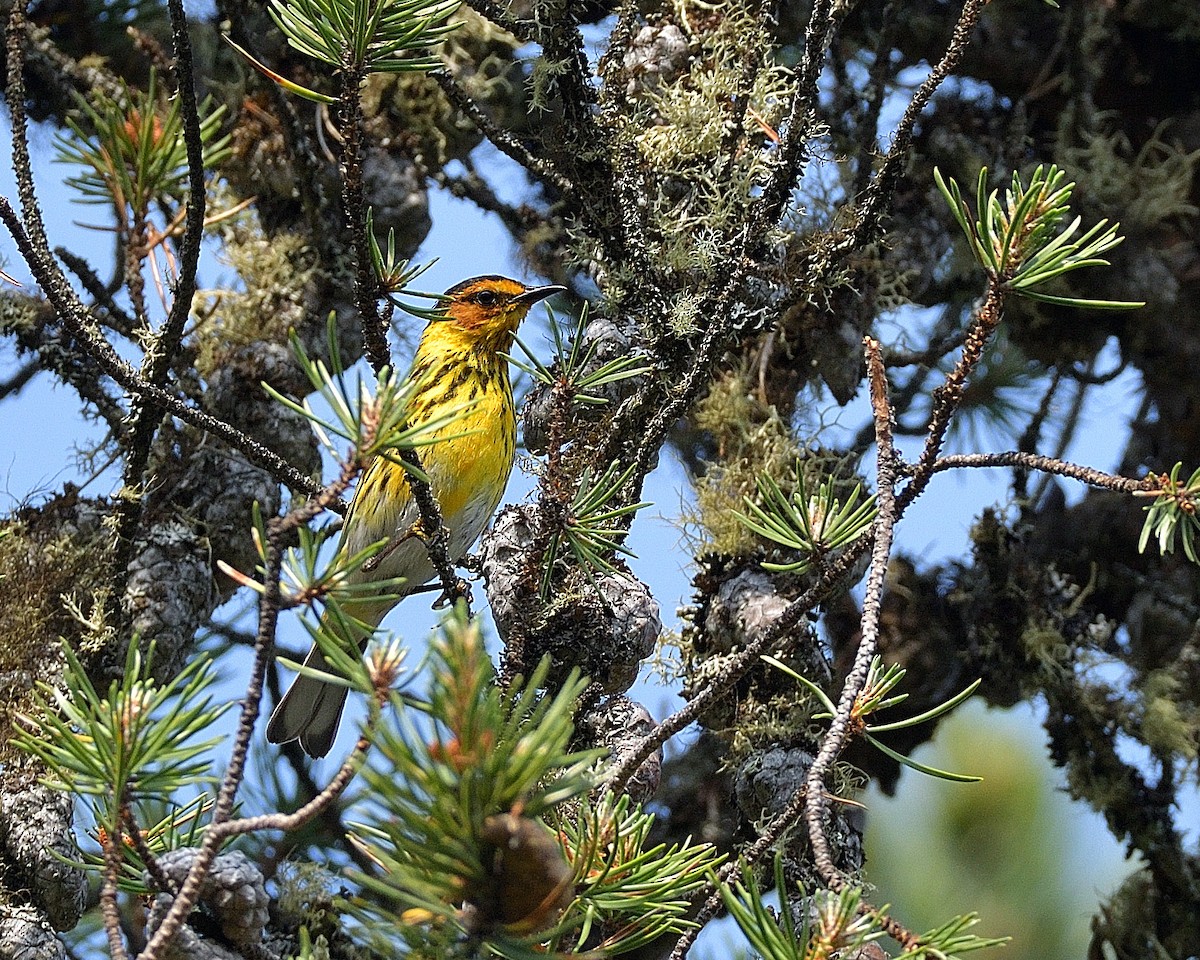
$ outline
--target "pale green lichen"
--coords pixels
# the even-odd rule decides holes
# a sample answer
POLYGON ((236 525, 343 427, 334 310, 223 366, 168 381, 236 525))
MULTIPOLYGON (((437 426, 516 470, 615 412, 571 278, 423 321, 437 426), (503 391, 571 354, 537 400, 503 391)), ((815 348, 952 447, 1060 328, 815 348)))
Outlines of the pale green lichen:
POLYGON ((757 495, 757 475, 765 471, 788 487, 787 477, 794 475, 794 465, 802 449, 774 408, 756 397, 748 374, 735 372, 718 379, 707 394, 697 405, 694 418, 697 428, 709 434, 716 446, 716 462, 695 482, 696 508, 693 519, 709 549, 725 554, 746 554, 754 551, 761 543, 733 514, 745 510, 744 497, 757 495))
MULTIPOLYGON (((367 130, 379 144, 402 139, 409 151, 430 168, 439 169, 452 159, 465 157, 483 138, 473 122, 451 103, 437 82, 422 71, 393 74, 374 74, 363 86, 363 109, 367 130)), ((463 6, 450 21, 458 26, 437 49, 445 67, 472 100, 490 110, 501 127, 518 130, 524 121, 523 116, 509 115, 522 98, 513 96, 513 86, 520 81, 519 68, 512 58, 519 44, 515 37, 463 6)))
POLYGON ((0 333, 9 334, 18 334, 34 330, 38 326, 39 302, 25 294, 11 291, 0 291, 0 333))
POLYGON ((317 268, 316 253, 301 235, 284 233, 267 236, 260 227, 256 215, 247 211, 222 223, 222 258, 237 273, 238 281, 225 288, 204 290, 197 295, 198 304, 195 311, 199 318, 194 334, 197 351, 196 369, 206 378, 242 346, 261 341, 285 343, 291 330, 300 326, 306 316, 306 296, 317 268))
MULTIPOLYGON (((715 4, 677 3, 677 21, 688 37, 692 51, 688 70, 668 84, 646 90, 654 121, 636 139, 643 158, 658 170, 680 172, 690 167, 698 173, 721 154, 732 112, 731 92, 740 88, 748 56, 757 51, 770 49, 771 39, 761 19, 745 7, 733 3, 715 4)), ((792 72, 780 65, 768 64, 758 72, 751 90, 744 125, 759 134, 751 139, 761 140, 773 136, 792 91, 792 72)), ((759 173, 768 160, 763 150, 746 150, 738 161, 740 166, 759 173)))
POLYGON ((1200 741, 1200 717, 1194 707, 1184 706, 1185 698, 1181 696, 1181 681, 1168 670, 1155 670, 1147 674, 1139 686, 1140 702, 1140 738, 1155 754, 1176 756, 1187 762, 1196 760, 1200 741))
POLYGON ((703 300, 699 295, 691 291, 684 291, 675 298, 667 323, 672 333, 679 337, 685 337, 697 332, 704 317, 700 313, 703 300))
MULTIPOLYGON (((655 259, 668 273, 687 278, 687 286, 695 292, 720 279, 733 241, 768 174, 774 155, 772 142, 794 88, 793 72, 768 59, 754 75, 741 110, 736 99, 746 83, 748 65, 773 48, 764 20, 740 4, 680 0, 653 22, 659 39, 669 30, 675 44, 686 43, 686 51, 663 52, 654 38, 626 55, 626 73, 612 82, 628 84, 618 109, 608 109, 598 121, 609 130, 618 154, 635 154, 644 172, 641 182, 646 221, 656 239, 655 259)), ((696 330, 684 301, 664 321, 665 331, 679 338, 696 330)))
POLYGON ((35 510, 22 511, 28 519, 4 521, 0 528, 0 637, 4 638, 0 654, 0 768, 17 759, 11 748, 8 726, 14 714, 32 710, 33 681, 53 683, 63 667, 62 642, 64 638, 88 660, 88 655, 103 654, 116 634, 107 616, 112 607, 108 538, 98 523, 87 532, 73 521, 70 496, 35 510))
POLYGON ((1200 158, 1200 150, 1190 152, 1164 138, 1169 131, 1165 125, 1160 125, 1149 140, 1135 153, 1127 136, 1119 130, 1113 133, 1085 133, 1083 145, 1064 145, 1061 153, 1064 166, 1077 169, 1089 197, 1094 198, 1103 208, 1118 211, 1127 228, 1145 229, 1175 217, 1194 216, 1198 210, 1189 200, 1192 185, 1200 158))

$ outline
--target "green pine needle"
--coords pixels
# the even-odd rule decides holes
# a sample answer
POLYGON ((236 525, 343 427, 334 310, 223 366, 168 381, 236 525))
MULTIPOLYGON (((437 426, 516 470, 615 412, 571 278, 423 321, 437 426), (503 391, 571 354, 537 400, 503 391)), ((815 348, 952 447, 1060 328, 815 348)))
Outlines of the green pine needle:
POLYGON ((1154 502, 1144 508, 1147 514, 1141 533, 1138 546, 1139 552, 1144 552, 1152 537, 1157 541, 1160 554, 1165 555, 1173 553, 1177 544, 1181 544, 1185 556, 1193 563, 1200 563, 1200 517, 1196 514, 1200 503, 1200 469, 1195 470, 1184 483, 1179 478, 1183 463, 1176 463, 1169 474, 1159 475, 1158 490, 1134 494, 1138 496, 1155 496, 1154 502))
POLYGON ((594 342, 583 348, 589 315, 589 306, 585 303, 570 336, 565 336, 557 317, 547 305, 547 312, 553 344, 553 360, 549 366, 542 361, 518 337, 514 338, 517 346, 524 355, 524 359, 509 355, 507 359, 543 386, 555 387, 568 393, 573 402, 588 405, 602 405, 608 403, 607 399, 595 393, 604 386, 651 372, 653 368, 645 363, 646 358, 642 355, 634 353, 597 364, 595 355, 598 345, 594 342))
POLYGON ((200 739, 231 704, 214 704, 210 690, 216 679, 211 660, 200 654, 168 681, 157 683, 150 670, 154 646, 143 656, 136 641, 130 642, 122 677, 112 682, 104 694, 97 690, 74 652, 64 643, 63 650, 66 662, 62 689, 39 681, 35 695, 36 711, 20 718, 14 741, 18 748, 42 761, 48 771, 42 782, 53 789, 89 798, 96 822, 111 835, 120 833, 122 806, 136 801, 167 796, 181 790, 215 783, 209 764, 210 750, 222 741, 221 737, 200 739))
POLYGON ((441 66, 441 61, 426 51, 458 27, 448 19, 459 9, 459 0, 270 0, 268 11, 292 48, 335 69, 355 68, 370 73, 426 72, 441 66))
POLYGON ((827 554, 848 544, 866 532, 874 522, 875 508, 873 494, 860 503, 861 485, 854 485, 844 503, 836 495, 838 481, 831 477, 822 481, 815 494, 809 495, 808 483, 801 463, 795 465, 795 490, 788 496, 773 477, 764 473, 757 477, 759 499, 743 498, 748 513, 733 512, 746 528, 786 550, 801 554, 797 559, 785 563, 763 562, 763 568, 774 571, 803 574, 827 554))
POLYGON ((1035 300, 1080 308, 1103 309, 1134 309, 1144 306, 1144 302, 1091 300, 1047 294, 1035 288, 1051 280, 1086 267, 1109 265, 1102 255, 1123 242, 1115 225, 1103 220, 1076 237, 1082 220, 1077 217, 1064 226, 1075 184, 1066 182, 1066 173, 1054 165, 1036 167, 1027 187, 1015 172, 1002 200, 998 190, 987 193, 987 167, 981 168, 976 188, 976 213, 974 218, 956 182, 934 169, 934 179, 970 245, 974 257, 991 278, 1016 293, 1035 300))
MULTIPOLYGON (((189 174, 180 99, 160 97, 156 72, 152 67, 145 91, 125 88, 116 100, 98 94, 90 101, 75 93, 75 113, 65 118, 69 131, 56 137, 57 161, 83 168, 83 172, 65 180, 81 193, 80 202, 115 206, 119 220, 146 220, 157 202, 168 197, 180 202, 187 192, 189 174)), ((208 97, 199 106, 199 123, 204 169, 211 171, 230 155, 230 135, 221 135, 221 124, 225 111, 223 106, 214 107, 208 97)))
MULTIPOLYGON (((573 712, 587 682, 574 673, 554 697, 540 692, 550 665, 545 661, 531 677, 505 690, 498 688, 477 622, 468 621, 460 606, 446 620, 431 647, 428 664, 431 687, 427 704, 416 714, 395 694, 392 709, 375 733, 376 762, 363 769, 365 819, 352 825, 355 841, 379 866, 378 875, 355 878, 378 896, 354 901, 350 908, 365 923, 394 919, 396 909, 413 911, 430 937, 440 929, 452 938, 466 935, 468 922, 458 911, 465 898, 487 911, 484 893, 493 887, 491 848, 484 835, 488 819, 516 811, 538 831, 538 818, 594 787, 599 751, 569 752, 573 712)), ((514 939, 512 931, 492 930, 501 941, 514 939)))

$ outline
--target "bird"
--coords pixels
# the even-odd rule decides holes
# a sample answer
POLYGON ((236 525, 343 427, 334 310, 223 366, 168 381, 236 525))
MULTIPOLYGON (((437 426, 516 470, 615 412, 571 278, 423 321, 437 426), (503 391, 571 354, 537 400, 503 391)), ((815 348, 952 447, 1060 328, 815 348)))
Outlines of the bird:
MULTIPOLYGON (((567 289, 559 285, 530 286, 502 276, 486 275, 466 279, 444 292, 441 310, 423 331, 407 378, 421 386, 413 400, 407 423, 413 428, 438 418, 462 404, 470 404, 464 415, 432 431, 430 444, 421 448, 420 458, 449 535, 448 557, 458 561, 477 538, 499 505, 515 459, 516 420, 506 352, 511 349, 517 328, 535 303, 567 289)), ((398 589, 392 582, 377 600, 359 596, 344 605, 354 617, 374 629, 399 601, 435 577, 435 570, 422 537, 409 535, 419 529, 420 514, 403 467, 385 456, 376 456, 366 468, 355 489, 343 525, 338 546, 339 555, 351 556, 384 539, 390 542, 377 565, 350 570, 349 581, 358 584, 404 578, 398 589)), ((348 688, 300 673, 272 712, 266 731, 268 742, 280 744, 296 740, 309 756, 322 758, 332 748, 348 688)), ((326 673, 331 672, 319 648, 313 645, 303 665, 326 673)))

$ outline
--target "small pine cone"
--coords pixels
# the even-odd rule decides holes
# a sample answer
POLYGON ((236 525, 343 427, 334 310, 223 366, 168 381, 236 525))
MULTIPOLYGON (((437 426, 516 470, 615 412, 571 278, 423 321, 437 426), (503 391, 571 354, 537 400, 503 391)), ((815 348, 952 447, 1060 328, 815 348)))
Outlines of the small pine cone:
POLYGON ((769 630, 789 604, 788 599, 780 594, 771 578, 760 570, 747 569, 720 585, 709 605, 705 628, 713 646, 713 652, 727 652, 741 647, 769 630))
MULTIPOLYGON (((583 372, 590 373, 617 359, 623 359, 637 352, 637 346, 629 328, 624 329, 608 317, 597 316, 590 320, 584 332, 583 347, 591 352, 591 358, 583 372)), ((604 415, 623 399, 635 392, 643 377, 638 376, 614 381, 589 390, 589 394, 607 400, 607 405, 585 407, 580 413, 590 414, 597 419, 604 415)))
MULTIPOLYGON (((394 229, 397 238, 425 237, 433 226, 429 212, 428 195, 423 186, 423 176, 419 175, 414 164, 401 153, 378 148, 371 148, 366 151, 362 166, 363 188, 372 211, 374 228, 381 236, 387 236, 389 229, 394 229)), ((417 250, 414 244, 411 249, 400 251, 401 255, 410 256, 417 250)))
POLYGON ((483 539, 482 562, 486 590, 493 618, 502 639, 524 635, 528 628, 528 618, 538 606, 536 595, 531 592, 527 574, 527 550, 533 541, 537 520, 537 507, 532 505, 512 505, 502 510, 495 519, 492 529, 483 539))
POLYGON ((754 752, 741 763, 733 778, 736 801, 744 816, 751 822, 759 822, 772 819, 777 816, 799 791, 803 790, 814 756, 810 751, 802 747, 773 746, 754 752))
POLYGON ((607 694, 626 691, 635 681, 642 661, 653 651, 661 630, 660 607, 646 585, 631 575, 615 571, 596 577, 594 588, 582 572, 572 571, 536 630, 526 638, 525 661, 531 665, 548 652, 553 662, 552 677, 562 677, 575 665, 607 694))
POLYGON ((467 900, 476 911, 470 924, 484 930, 499 926, 511 933, 528 933, 542 930, 554 924, 574 897, 573 871, 556 836, 538 821, 508 813, 490 816, 484 821, 481 835, 487 879, 479 888, 467 890, 467 900))
POLYGON ((211 559, 220 559, 239 569, 251 571, 259 560, 250 531, 253 521, 252 505, 257 502, 264 516, 272 516, 281 505, 280 486, 267 471, 246 461, 241 455, 218 449, 215 443, 210 449, 200 451, 192 458, 175 494, 187 515, 200 519, 211 559))
POLYGON ((554 388, 544 384, 537 384, 527 395, 521 408, 522 436, 527 450, 536 457, 546 454, 549 448, 550 420, 553 414, 555 394, 554 388))
MULTIPOLYGON (((268 908, 269 901, 260 869, 242 851, 232 851, 216 857, 200 891, 199 904, 210 913, 225 941, 237 947, 261 946, 264 930, 269 919, 268 908)), ((185 926, 164 960, 192 960, 241 956, 203 938, 195 930, 185 926)), ((163 873, 177 885, 183 884, 197 852, 194 848, 182 848, 164 854, 158 861, 163 873)), ((168 892, 156 895, 148 920, 147 931, 151 935, 171 907, 173 898, 168 892)))
POLYGON ((156 526, 149 531, 148 540, 140 542, 129 567, 125 601, 131 617, 133 631, 143 642, 156 641, 156 657, 152 666, 156 677, 173 676, 182 665, 183 657, 192 650, 193 639, 200 622, 211 610, 214 590, 209 549, 203 538, 191 528, 179 522, 170 521, 156 526))
MULTIPOLYGON (((619 764, 630 755, 654 727, 654 720, 644 706, 621 694, 607 698, 578 717, 576 727, 577 746, 582 749, 598 746, 608 747, 610 763, 619 764)), ((643 803, 651 798, 657 790, 662 775, 662 751, 661 746, 642 762, 627 783, 624 790, 637 803, 643 803)))
POLYGON ((652 653, 662 630, 660 607, 646 584, 635 578, 618 572, 611 572, 598 580, 598 591, 607 611, 608 649, 591 652, 590 659, 595 662, 598 654, 607 668, 608 683, 594 672, 593 677, 605 684, 605 689, 614 692, 626 690, 635 680, 642 661, 652 653))
MULTIPOLYGON (((582 351, 590 353, 590 359, 581 371, 582 376, 591 373, 614 360, 630 356, 637 349, 630 333, 609 318, 597 316, 589 321, 583 333, 582 351)), ((530 391, 523 406, 521 415, 523 436, 527 449, 535 455, 544 454, 548 448, 550 429, 550 420, 554 410, 554 388, 540 384, 530 391)), ((572 424, 595 421, 608 414, 617 404, 636 391, 644 378, 640 376, 618 380, 589 389, 587 395, 607 401, 603 404, 574 403, 569 411, 572 424)))
POLYGON ((548 606, 542 604, 536 592, 536 577, 530 578, 528 553, 537 523, 537 506, 510 506, 500 513, 484 543, 483 566, 487 593, 498 632, 506 644, 521 643, 518 671, 530 671, 545 654, 552 658, 551 682, 560 682, 575 665, 606 693, 622 693, 635 681, 641 661, 652 652, 662 627, 659 606, 646 585, 627 573, 612 571, 591 579, 579 570, 571 570, 555 591, 548 606))
POLYGON ((5 860, 19 871, 20 883, 27 887, 54 930, 70 930, 78 923, 86 903, 87 883, 83 872, 66 864, 57 857, 77 857, 78 853, 72 832, 72 802, 70 796, 35 784, 27 789, 0 794, 0 843, 3 847, 5 860))
POLYGON ((624 58, 624 67, 629 76, 626 93, 631 97, 657 89, 663 82, 669 82, 679 76, 687 67, 690 54, 687 37, 678 26, 669 23, 657 26, 649 25, 642 27, 632 40, 624 58))
MULTIPOLYGON (((709 645, 701 652, 707 656, 730 653, 756 640, 773 627, 791 602, 791 597, 781 592, 777 581, 762 570, 751 568, 721 582, 712 595, 705 610, 704 629, 709 645)), ((794 644, 793 653, 784 658, 790 666, 821 686, 829 681, 829 667, 815 641, 794 644)), ((792 642, 805 627, 797 627, 791 633, 792 642)), ((794 681, 778 678, 790 686, 794 681)))
MULTIPOLYGON (((258 339, 251 344, 235 349, 230 347, 222 354, 220 365, 205 376, 210 388, 204 399, 209 412, 256 437, 269 437, 271 450, 302 472, 319 475, 321 467, 321 456, 311 422, 266 393, 260 386, 264 383, 293 398, 303 397, 312 392, 312 386, 289 345, 258 339)), ((321 325, 319 338, 315 332, 310 333, 313 345, 303 344, 310 356, 324 357, 328 353, 326 328, 321 325)), ((304 322, 303 310, 296 308, 296 323, 304 322)), ((226 453, 227 456, 242 457, 241 453, 226 453)))
POLYGON ((6 902, 0 904, 0 960, 66 960, 67 955, 64 944, 55 934, 51 925, 37 907, 26 903, 6 902))
MULTIPOLYGON (((303 397, 312 391, 313 387, 289 343, 260 339, 247 344, 221 344, 213 370, 204 371, 208 388, 204 400, 209 412, 242 429, 253 429, 255 434, 272 437, 272 449, 291 460, 288 452, 276 446, 278 442, 288 443, 287 438, 277 438, 274 430, 260 430, 257 423, 269 406, 284 407, 262 390, 261 384, 267 383, 277 390, 294 397, 303 397)), ((306 331, 300 326, 306 323, 305 304, 289 303, 279 307, 280 314, 275 320, 289 322, 300 336, 306 331)), ((329 335, 322 324, 318 332, 311 332, 312 350, 308 341, 302 344, 310 356, 325 357, 328 351, 325 339, 329 335)), ((300 420, 311 440, 313 430, 306 419, 291 411, 300 420)))

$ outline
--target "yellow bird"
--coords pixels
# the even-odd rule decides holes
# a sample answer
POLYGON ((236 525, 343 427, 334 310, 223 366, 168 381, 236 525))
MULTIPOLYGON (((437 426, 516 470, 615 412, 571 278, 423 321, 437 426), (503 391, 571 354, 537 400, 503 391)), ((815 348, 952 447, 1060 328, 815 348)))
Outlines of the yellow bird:
MULTIPOLYGON (((557 285, 530 287, 500 276, 490 275, 468 279, 445 291, 444 317, 431 321, 423 332, 408 378, 426 385, 414 399, 408 423, 414 427, 466 402, 472 404, 465 416, 434 433, 435 442, 420 449, 421 460, 449 533, 449 556, 456 560, 464 554, 496 511, 515 459, 515 412, 507 362, 500 354, 511 349, 516 329, 536 302, 567 289, 557 285)), ((338 550, 349 556, 381 540, 401 537, 418 523, 419 513, 402 466, 377 456, 359 481, 346 515, 338 550)), ((274 710, 267 727, 267 740, 277 744, 297 740, 311 757, 326 756, 332 745, 346 698, 346 688, 300 674, 274 710)), ((410 536, 369 571, 353 571, 358 583, 403 577, 404 585, 376 603, 356 599, 350 607, 353 615, 374 628, 397 601, 395 593, 411 593, 436 575, 423 540, 410 536)), ((315 645, 304 660, 306 666, 329 672, 324 658, 315 645)))

